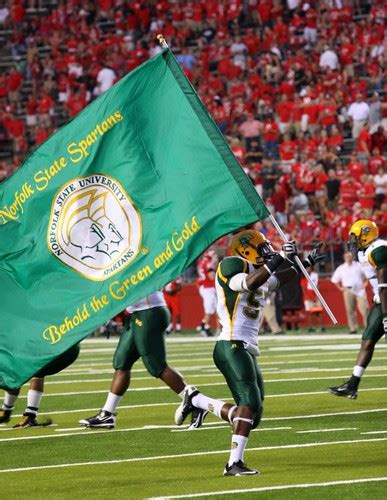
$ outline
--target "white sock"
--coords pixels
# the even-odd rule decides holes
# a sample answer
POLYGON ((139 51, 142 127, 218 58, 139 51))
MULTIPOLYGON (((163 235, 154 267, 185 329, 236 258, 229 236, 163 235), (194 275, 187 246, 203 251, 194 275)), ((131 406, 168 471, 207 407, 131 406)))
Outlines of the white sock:
POLYGON ((353 370, 353 375, 359 378, 361 378, 365 370, 365 368, 361 366, 357 365, 356 365, 353 370))
POLYGON ((210 324, 206 323, 205 322, 204 329, 210 329, 211 328, 210 324))
POLYGON ((2 408, 4 410, 12 410, 15 402, 17 400, 18 396, 19 395, 13 395, 7 392, 5 392, 4 397, 2 408))
POLYGON ((183 400, 184 399, 185 387, 179 394, 178 392, 178 396, 183 400))
POLYGON ((38 410, 43 396, 43 392, 38 391, 30 389, 27 394, 27 405, 26 412, 36 414, 38 410))
POLYGON ((180 323, 176 323, 176 331, 179 332, 180 332, 182 328, 180 323))
POLYGON ((102 411, 107 411, 111 413, 115 413, 116 409, 118 406, 122 397, 111 392, 109 392, 104 407, 103 405, 102 411))
POLYGON ((221 418, 221 409, 225 403, 224 401, 213 399, 206 396, 200 393, 192 398, 192 404, 195 406, 204 410, 208 410, 216 416, 221 418))
POLYGON ((243 461, 244 453, 248 441, 248 437, 233 434, 232 437, 231 449, 230 456, 228 463, 229 466, 236 462, 240 461, 239 460, 243 461))

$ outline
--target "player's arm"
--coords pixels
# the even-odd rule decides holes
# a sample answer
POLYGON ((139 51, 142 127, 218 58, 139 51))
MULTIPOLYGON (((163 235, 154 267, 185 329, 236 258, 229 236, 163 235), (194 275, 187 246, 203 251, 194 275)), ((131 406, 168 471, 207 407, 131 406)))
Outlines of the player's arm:
POLYGON ((378 287, 379 295, 381 302, 381 306, 383 317, 383 323, 384 331, 387 335, 387 246, 383 245, 378 247, 371 252, 369 259, 371 263, 376 269, 376 274, 378 282, 378 287))
POLYGON ((248 273, 248 263, 245 261, 237 257, 233 257, 225 259, 221 262, 218 268, 218 278, 222 286, 227 286, 232 290, 236 292, 249 292, 257 290, 261 286, 269 280, 269 289, 273 290, 277 288, 279 284, 278 280, 273 274, 276 268, 283 263, 284 259, 281 255, 276 254, 273 258, 252 272, 248 273))

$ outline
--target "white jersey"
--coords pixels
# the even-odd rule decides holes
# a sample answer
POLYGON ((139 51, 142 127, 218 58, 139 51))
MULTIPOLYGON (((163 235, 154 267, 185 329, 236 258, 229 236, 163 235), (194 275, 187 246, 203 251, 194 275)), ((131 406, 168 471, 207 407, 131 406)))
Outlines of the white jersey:
POLYGON ((254 345, 258 345, 258 334, 263 318, 263 309, 270 294, 268 283, 263 284, 256 292, 236 292, 230 289, 227 283, 233 275, 238 274, 242 272, 247 274, 255 270, 254 266, 247 260, 237 257, 225 258, 218 266, 216 282, 217 304, 217 312, 221 326, 221 331, 217 340, 240 340, 254 345), (228 273, 224 276, 222 268, 227 268, 228 273), (230 270, 234 266, 235 272, 230 270))
POLYGON ((137 302, 126 308, 127 312, 131 313, 142 310, 150 309, 156 307, 167 306, 163 295, 161 291, 156 291, 137 302))
POLYGON ((378 287, 378 282, 376 274, 375 264, 372 259, 371 254, 376 248, 383 246, 387 246, 387 242, 381 239, 377 239, 368 247, 364 250, 359 250, 357 255, 363 271, 370 284, 372 288, 373 294, 373 302, 380 303, 380 299, 378 287))

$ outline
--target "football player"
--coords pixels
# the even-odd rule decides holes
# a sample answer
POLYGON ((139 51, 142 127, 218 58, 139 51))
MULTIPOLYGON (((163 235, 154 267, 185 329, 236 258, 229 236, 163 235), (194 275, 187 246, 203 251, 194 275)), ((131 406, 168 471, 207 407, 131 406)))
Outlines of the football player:
MULTIPOLYGON (((44 391, 44 377, 56 374, 68 367, 77 359, 80 351, 80 345, 76 344, 49 363, 34 376, 30 381, 30 386, 27 395, 27 406, 19 422, 13 428, 41 427, 49 425, 52 423, 51 419, 37 420, 37 415, 44 391)), ((1 411, 0 412, 0 423, 5 423, 9 422, 14 406, 20 392, 20 388, 15 390, 7 390, 5 393, 1 411)))
POLYGON ((204 314, 201 324, 197 329, 204 336, 213 336, 211 329, 211 318, 216 316, 216 300, 215 277, 215 273, 217 261, 215 250, 207 250, 200 259, 197 266, 198 278, 197 282, 199 293, 202 299, 204 314))
POLYGON ((362 336, 361 346, 357 356, 356 364, 353 369, 351 378, 343 384, 327 388, 335 396, 341 396, 356 400, 360 382, 365 370, 371 361, 376 343, 380 340, 383 334, 387 334, 387 242, 379 237, 379 231, 377 226, 373 221, 361 219, 355 222, 349 230, 349 247, 356 255, 373 290, 373 305, 367 317, 367 324, 362 336))
MULTIPOLYGON (((97 415, 79 420, 80 425, 90 428, 114 428, 116 421, 116 411, 121 399, 129 387, 131 370, 134 363, 141 358, 150 375, 160 379, 182 398, 184 397, 186 384, 182 376, 166 363, 165 332, 170 320, 170 316, 162 292, 157 291, 127 308, 127 312, 131 314, 130 318, 129 329, 122 333, 114 354, 113 363, 115 371, 109 392, 104 405, 97 415)), ((191 428, 200 427, 208 411, 191 408, 192 416, 191 428)))
MULTIPOLYGON (((180 426, 193 406, 209 411, 226 421, 230 422, 233 430, 230 456, 224 470, 224 475, 233 476, 257 474, 258 470, 250 469, 244 464, 244 454, 250 431, 258 426, 262 416, 264 393, 263 380, 256 359, 259 354, 258 343, 258 333, 262 322, 263 310, 268 294, 299 275, 299 267, 291 260, 297 253, 295 242, 284 243, 283 248, 285 255, 290 260, 283 269, 279 270, 285 259, 273 249, 262 233, 254 230, 245 230, 236 235, 230 245, 230 256, 223 259, 218 266, 216 276, 216 287, 218 302, 217 310, 221 326, 221 331, 217 340, 213 355, 215 364, 226 380, 236 404, 230 404, 206 397, 192 386, 186 387, 184 400, 175 412, 175 423, 180 426)), ((303 263, 309 267, 324 258, 315 248, 303 263)))

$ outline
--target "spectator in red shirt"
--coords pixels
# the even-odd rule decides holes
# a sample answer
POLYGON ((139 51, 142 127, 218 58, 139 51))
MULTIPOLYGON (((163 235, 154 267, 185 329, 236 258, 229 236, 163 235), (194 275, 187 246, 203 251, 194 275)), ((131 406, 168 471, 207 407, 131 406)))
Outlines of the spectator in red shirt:
POLYGON ((336 105, 334 101, 330 96, 326 96, 325 100, 323 102, 320 107, 319 115, 318 119, 321 126, 325 128, 329 133, 334 125, 336 124, 337 116, 337 110, 336 105))
POLYGON ((345 208, 351 209, 354 203, 358 201, 358 194, 361 188, 361 184, 353 179, 351 173, 347 170, 345 177, 341 183, 340 188, 340 202, 345 208))
POLYGON ((341 151, 343 144, 343 137, 336 125, 332 125, 329 136, 327 142, 327 146, 333 149, 337 154, 341 151))
POLYGON ((359 160, 364 164, 362 165, 367 165, 370 154, 372 148, 372 144, 371 137, 369 133, 369 126, 367 121, 363 126, 363 127, 357 139, 357 151, 359 160))
POLYGON ((292 121, 293 108, 294 106, 292 102, 288 99, 287 95, 283 94, 280 101, 277 106, 277 114, 279 123, 278 123, 280 131, 283 135, 287 132, 292 121))
POLYGON ((274 191, 271 198, 275 213, 275 216, 279 224, 282 225, 286 224, 287 220, 287 215, 289 204, 289 200, 287 192, 282 187, 280 183, 276 183, 274 186, 274 191))
POLYGON ((372 151, 374 148, 378 148, 379 152, 382 154, 384 154, 386 142, 386 133, 383 126, 379 126, 376 132, 374 132, 371 136, 371 145, 372 151))
POLYGON ((23 81, 23 76, 21 72, 17 71, 16 67, 12 67, 9 73, 7 80, 8 94, 8 98, 10 102, 15 103, 20 100, 20 91, 23 81))
POLYGON ((368 163, 368 170, 371 175, 376 175, 378 172, 379 168, 384 166, 385 164, 385 157, 381 155, 379 150, 378 147, 374 147, 372 151, 372 156, 369 158, 368 163))
POLYGON ((279 127, 276 121, 274 121, 274 116, 270 115, 263 125, 263 136, 264 142, 263 146, 264 154, 265 158, 278 159, 278 144, 280 132, 279 127))
POLYGON ((365 211, 365 217, 362 218, 368 218, 372 216, 372 211, 374 207, 375 201, 375 186, 373 180, 373 175, 362 174, 360 181, 361 186, 359 192, 359 196, 358 196, 360 204, 360 208, 365 211))
POLYGON ((368 172, 364 164, 359 161, 358 161, 356 153, 352 153, 350 159, 350 161, 347 167, 353 178, 356 182, 360 182, 361 176, 368 172))
POLYGON ((43 90, 38 101, 38 106, 39 124, 43 127, 50 127, 52 120, 51 116, 53 112, 54 105, 53 100, 49 94, 43 90))
POLYGON ((282 142, 279 147, 279 151, 282 165, 284 171, 287 171, 287 167, 293 164, 296 160, 298 148, 298 145, 296 141, 292 140, 289 134, 285 134, 282 142))

